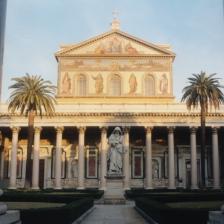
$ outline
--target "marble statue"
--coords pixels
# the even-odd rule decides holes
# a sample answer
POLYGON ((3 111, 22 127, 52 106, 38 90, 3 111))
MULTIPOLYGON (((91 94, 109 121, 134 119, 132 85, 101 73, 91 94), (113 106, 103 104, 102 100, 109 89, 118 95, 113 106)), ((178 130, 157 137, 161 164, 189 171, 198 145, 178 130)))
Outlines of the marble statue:
POLYGON ((123 147, 123 137, 121 129, 118 127, 116 127, 113 131, 109 138, 108 142, 109 142, 108 160, 109 164, 108 175, 122 175, 122 171, 123 147))
POLYGON ((164 75, 163 73, 162 79, 160 81, 160 91, 162 94, 166 94, 168 90, 168 80, 165 73, 164 75))
MULTIPOLYGON (((7 211, 7 205, 5 203, 1 202, 0 203, 0 223, 3 224, 21 224, 20 217, 20 212, 16 210, 13 210, 7 211)), ((0 188, 0 197, 3 193, 3 192, 0 188)))
POLYGON ((136 78, 134 74, 131 74, 130 78, 129 79, 129 94, 135 94, 135 93, 137 89, 137 82, 136 78))
POLYGON ((153 179, 158 179, 159 177, 159 165, 157 160, 153 159, 152 164, 152 168, 153 172, 152 175, 153 179))
POLYGON ((104 89, 103 84, 103 79, 101 74, 98 74, 98 75, 94 77, 93 75, 92 77, 95 81, 95 88, 96 94, 101 94, 103 91, 103 87, 104 89))
POLYGON ((72 178, 77 178, 78 176, 78 160, 74 158, 73 160, 72 158, 71 165, 71 174, 72 178))
POLYGON ((64 94, 70 94, 71 92, 71 80, 67 72, 66 72, 63 78, 62 83, 62 89, 61 93, 64 94))

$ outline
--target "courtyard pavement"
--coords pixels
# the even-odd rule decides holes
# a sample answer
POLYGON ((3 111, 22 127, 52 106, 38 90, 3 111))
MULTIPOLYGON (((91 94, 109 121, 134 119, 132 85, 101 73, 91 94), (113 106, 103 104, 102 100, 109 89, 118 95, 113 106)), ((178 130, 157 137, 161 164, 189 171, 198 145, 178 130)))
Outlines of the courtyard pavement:
POLYGON ((148 224, 148 222, 135 210, 133 202, 127 202, 127 204, 123 205, 112 205, 98 204, 94 205, 95 208, 92 213, 85 217, 81 223, 82 224, 148 224))

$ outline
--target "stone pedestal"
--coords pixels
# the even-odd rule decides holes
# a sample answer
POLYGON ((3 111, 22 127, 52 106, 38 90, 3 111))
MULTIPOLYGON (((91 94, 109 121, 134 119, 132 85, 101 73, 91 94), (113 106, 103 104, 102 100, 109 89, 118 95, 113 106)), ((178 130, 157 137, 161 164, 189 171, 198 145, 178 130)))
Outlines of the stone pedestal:
POLYGON ((124 188, 123 183, 123 176, 107 176, 105 177, 107 180, 107 185, 106 189, 104 193, 104 203, 107 204, 125 204, 124 190, 122 189, 124 188))
MULTIPOLYGON (((7 207, 6 204, 5 204, 1 202, 0 205, 0 224, 21 224, 20 218, 20 214, 19 211, 15 211, 13 210, 7 211, 7 207)), ((3 192, 2 191, 0 188, 0 196, 1 196, 3 192)))
POLYGON ((209 219, 207 223, 208 224, 224 224, 224 215, 223 211, 210 211, 209 214, 209 219))

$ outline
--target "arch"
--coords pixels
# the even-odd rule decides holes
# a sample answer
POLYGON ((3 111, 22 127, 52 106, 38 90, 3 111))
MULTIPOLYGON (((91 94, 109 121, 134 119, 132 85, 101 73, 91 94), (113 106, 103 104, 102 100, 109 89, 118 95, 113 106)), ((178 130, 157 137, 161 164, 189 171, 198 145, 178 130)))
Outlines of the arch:
POLYGON ((153 75, 149 74, 145 76, 144 82, 144 86, 145 96, 154 96, 155 94, 155 81, 153 75))
POLYGON ((109 84, 109 94, 112 96, 120 96, 121 94, 121 78, 118 74, 114 74, 110 77, 109 84))
POLYGON ((84 74, 80 74, 77 79, 77 95, 80 96, 86 96, 87 92, 87 80, 85 75, 84 74))

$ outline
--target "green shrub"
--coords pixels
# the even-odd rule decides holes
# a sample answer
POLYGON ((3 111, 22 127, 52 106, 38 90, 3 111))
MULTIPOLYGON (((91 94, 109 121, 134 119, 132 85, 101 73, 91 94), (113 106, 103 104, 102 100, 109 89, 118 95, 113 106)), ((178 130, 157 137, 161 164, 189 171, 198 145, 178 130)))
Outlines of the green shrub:
POLYGON ((79 217, 85 212, 93 206, 93 201, 94 200, 85 198, 86 199, 80 199, 76 201, 70 203, 65 206, 62 207, 50 208, 30 209, 20 210, 21 214, 21 219, 23 224, 47 224, 51 223, 58 224, 70 224, 79 217))
POLYGON ((132 190, 126 191, 126 197, 129 198, 134 199, 138 197, 142 197, 151 199, 163 202, 171 202, 192 201, 209 201, 220 200, 224 200, 224 192, 216 191, 204 191, 198 190, 190 191, 185 190, 179 191, 175 190, 167 190, 167 188, 165 192, 164 188, 162 192, 162 190, 147 190, 140 189, 136 190, 132 190))
POLYGON ((6 190, 8 191, 4 191, 4 193, 1 197, 2 202, 3 201, 24 201, 31 202, 29 201, 42 202, 52 202, 69 203, 73 201, 77 200, 81 198, 92 198, 96 199, 100 198, 103 194, 103 191, 91 191, 87 190, 83 191, 55 191, 51 190, 45 191, 32 191, 16 190, 12 191, 6 190))
POLYGON ((158 201, 150 200, 147 198, 136 198, 135 200, 136 206, 146 213, 149 216, 159 223, 162 224, 170 224, 168 223, 177 224, 206 224, 206 223, 208 219, 208 213, 209 209, 207 208, 183 208, 185 207, 177 208, 172 208, 168 206, 164 203, 158 201))

